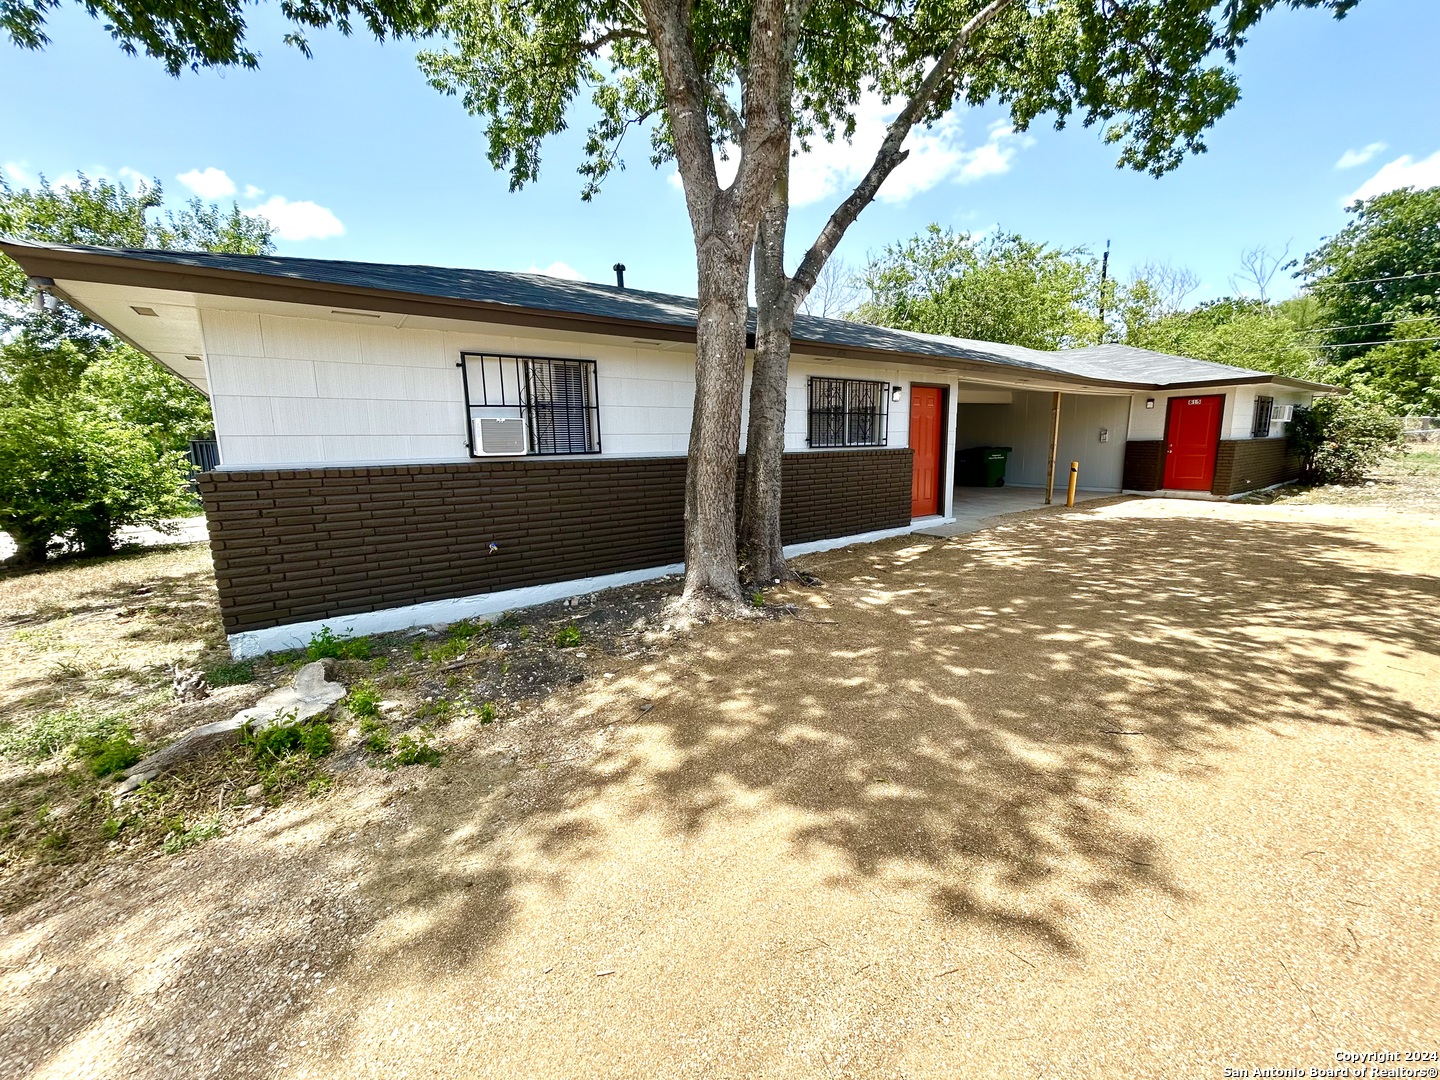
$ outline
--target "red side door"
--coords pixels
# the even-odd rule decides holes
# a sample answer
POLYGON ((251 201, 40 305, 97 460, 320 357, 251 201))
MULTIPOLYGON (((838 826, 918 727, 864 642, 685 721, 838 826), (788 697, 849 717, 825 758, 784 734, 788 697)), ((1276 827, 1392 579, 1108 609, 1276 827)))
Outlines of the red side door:
POLYGON ((913 452, 912 496, 912 517, 930 516, 939 513, 940 454, 943 440, 942 427, 941 389, 932 387, 911 386, 910 402, 909 444, 913 452))
POLYGON ((1163 488, 1183 490, 1209 490, 1213 482, 1225 395, 1207 395, 1194 397, 1174 397, 1169 400, 1166 433, 1166 452, 1163 481, 1163 488))

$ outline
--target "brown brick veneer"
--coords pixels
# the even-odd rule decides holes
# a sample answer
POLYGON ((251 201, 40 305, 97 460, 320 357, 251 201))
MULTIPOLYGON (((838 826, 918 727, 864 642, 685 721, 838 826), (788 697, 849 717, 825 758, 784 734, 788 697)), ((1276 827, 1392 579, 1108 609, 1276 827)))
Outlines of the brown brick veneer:
POLYGON ((1150 491, 1159 489, 1163 483, 1164 441, 1126 441, 1122 485, 1124 489, 1134 491, 1150 491))
MULTIPOLYGON (((523 458, 450 464, 212 472, 198 478, 207 514, 225 629, 229 633, 664 565, 682 561, 685 458, 523 458)), ((906 448, 786 454, 783 462, 784 504, 781 531, 789 544, 904 526, 910 522, 911 452, 906 448)))
POLYGON ((1301 467, 1300 455, 1289 448, 1287 438, 1227 440, 1220 441, 1217 456, 1216 469, 1211 490, 1213 494, 1224 496, 1257 489, 1299 478, 1301 467))

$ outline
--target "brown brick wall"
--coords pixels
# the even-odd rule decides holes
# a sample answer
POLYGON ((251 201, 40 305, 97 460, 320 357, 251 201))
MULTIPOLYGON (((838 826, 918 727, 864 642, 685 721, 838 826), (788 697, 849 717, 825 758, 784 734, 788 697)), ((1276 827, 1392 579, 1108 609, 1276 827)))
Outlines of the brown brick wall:
POLYGON ((1297 479, 1300 474, 1300 456, 1288 448, 1288 439, 1282 438, 1223 440, 1219 444, 1215 473, 1211 490, 1213 494, 1226 496, 1297 479))
MULTIPOLYGON (((450 464, 213 472, 197 481, 206 509, 225 628, 229 633, 670 564, 682 561, 685 458, 526 458, 450 464)), ((783 462, 785 494, 781 531, 789 544, 908 525, 910 519, 911 455, 907 448, 787 454, 783 462)))
POLYGON ((1137 491, 1159 490, 1163 481, 1164 441, 1126 441, 1122 483, 1123 489, 1137 491))

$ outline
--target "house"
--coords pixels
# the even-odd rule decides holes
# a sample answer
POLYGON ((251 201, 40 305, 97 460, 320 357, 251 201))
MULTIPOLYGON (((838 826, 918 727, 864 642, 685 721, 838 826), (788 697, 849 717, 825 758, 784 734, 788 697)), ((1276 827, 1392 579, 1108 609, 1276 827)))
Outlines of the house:
MULTIPOLYGON (((209 395, 215 416, 219 466, 200 477, 225 625, 237 657, 302 644, 324 624, 341 633, 368 633, 456 620, 675 572, 682 557, 684 476, 694 385, 695 302, 689 298, 525 274, 275 257, 123 250, 2 241, 37 286, 78 307, 209 395)), ((1086 488, 1220 497, 1293 479, 1297 468, 1283 435, 1291 411, 1332 387, 1114 345, 1048 352, 801 316, 794 328, 784 475, 783 536, 794 553, 946 522, 968 491, 953 484, 955 454, 975 445, 1010 445, 1009 483, 1041 488, 1075 459, 1086 488)))

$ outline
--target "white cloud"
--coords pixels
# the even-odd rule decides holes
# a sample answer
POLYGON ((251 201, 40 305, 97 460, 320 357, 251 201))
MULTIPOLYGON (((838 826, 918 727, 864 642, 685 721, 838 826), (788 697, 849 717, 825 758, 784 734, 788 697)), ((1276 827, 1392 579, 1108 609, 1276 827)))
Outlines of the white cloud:
POLYGON ((562 279, 581 281, 585 280, 579 272, 564 262, 558 260, 543 268, 533 263, 524 273, 539 274, 562 279))
MULTIPOLYGON (((946 181, 965 184, 1008 172, 1019 149, 1033 144, 1031 137, 1017 133, 1004 121, 993 122, 983 143, 967 148, 961 118, 949 113, 930 128, 914 128, 904 144, 909 156, 887 179, 877 197, 887 203, 901 203, 946 181)), ((877 94, 866 93, 857 106, 855 135, 849 142, 839 139, 832 143, 816 137, 807 151, 791 160, 790 201, 793 208, 837 198, 852 189, 869 168, 900 105, 885 104, 877 94)), ((733 151, 729 161, 717 161, 722 185, 733 179, 737 164, 733 151)), ((678 190, 683 188, 677 171, 667 178, 678 190)))
POLYGON ((324 239, 343 235, 345 230, 343 224, 331 210, 312 201, 291 201, 282 196, 276 195, 257 206, 245 209, 244 213, 253 217, 263 217, 273 225, 279 238, 286 241, 301 241, 315 239, 324 239))
POLYGON ((1333 167, 1337 170, 1346 170, 1366 163, 1387 148, 1387 144, 1383 142, 1373 142, 1359 150, 1347 149, 1333 167))
POLYGON ((0 166, 0 170, 13 185, 20 187, 35 187, 38 183, 38 178, 29 172, 23 163, 9 161, 0 166))
POLYGON ((1387 192, 1407 187, 1423 189, 1440 185, 1440 150, 1425 158, 1417 161, 1409 155, 1403 155, 1381 167, 1373 176, 1353 192, 1343 201, 1347 205, 1357 200, 1366 200, 1387 192))
POLYGON ((264 190, 252 184, 246 184, 243 196, 247 200, 255 200, 265 194, 264 190))
POLYGON ((178 175, 176 179, 201 198, 211 200, 234 195, 238 187, 225 171, 210 166, 202 170, 194 169, 178 175))

